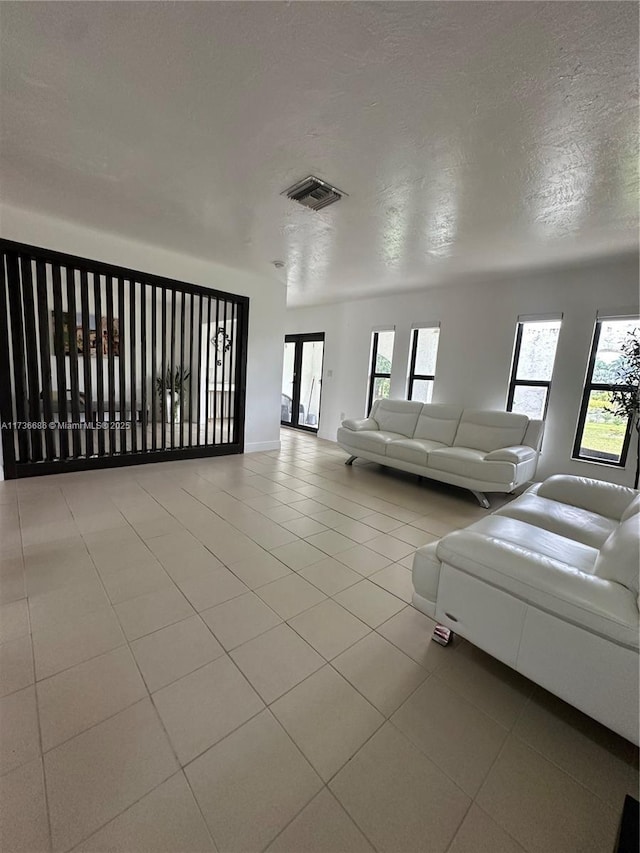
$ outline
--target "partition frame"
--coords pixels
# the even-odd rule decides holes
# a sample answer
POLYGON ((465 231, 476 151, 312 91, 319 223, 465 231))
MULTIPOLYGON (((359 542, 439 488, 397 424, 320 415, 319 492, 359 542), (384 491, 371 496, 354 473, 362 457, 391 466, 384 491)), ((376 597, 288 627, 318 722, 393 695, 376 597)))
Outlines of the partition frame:
MULTIPOLYGON (((0 421, 11 426, 1 430, 5 479, 164 461, 244 453, 249 298, 157 275, 0 238, 0 421), (199 445, 191 440, 193 424, 189 423, 189 441, 177 447, 174 440, 175 425, 171 423, 171 447, 165 439, 166 395, 156 393, 156 361, 162 348, 162 372, 166 371, 166 329, 163 325, 162 346, 147 359, 143 322, 148 333, 148 316, 165 321, 170 297, 172 338, 176 331, 176 294, 181 301, 180 348, 184 351, 184 302, 189 299, 191 332, 202 339, 202 329, 193 329, 195 297, 199 303, 198 323, 202 323, 203 307, 210 318, 212 307, 217 311, 221 302, 232 307, 232 331, 235 354, 233 374, 228 377, 232 406, 223 444, 224 423, 220 425, 220 441, 216 442, 216 423, 212 431, 197 424, 199 445), (119 379, 118 406, 127 402, 124 353, 129 346, 129 373, 136 381, 136 371, 144 370, 138 395, 146 405, 160 396, 161 437, 156 437, 156 406, 151 405, 154 441, 137 448, 137 411, 135 383, 129 390, 133 432, 129 447, 125 430, 120 430, 120 440, 110 428, 107 435, 93 436, 91 429, 85 429, 85 452, 79 452, 80 430, 59 429, 58 447, 52 459, 52 435, 35 428, 17 429, 15 421, 33 422, 33 415, 51 416, 52 400, 51 364, 55 358, 58 419, 68 421, 67 370, 70 376, 72 418, 81 424, 81 407, 85 418, 103 413, 107 402, 109 419, 114 420, 115 397, 119 379), (107 308, 107 353, 102 357, 102 337, 98 338, 101 319, 96 317, 96 355, 101 375, 106 371, 106 402, 104 381, 96 391, 97 401, 80 398, 78 360, 82 357, 83 389, 91 391, 89 330, 87 320, 90 293, 94 301, 94 310, 107 308), (119 365, 116 371, 112 333, 116 297, 119 323, 119 365), (162 311, 148 311, 141 305, 147 293, 162 294, 162 311), (66 296, 67 314, 73 311, 73 330, 68 322, 68 355, 64 348, 63 292, 66 296), (76 307, 81 308, 82 353, 79 357, 75 335, 76 307), (46 301, 46 267, 51 270, 51 302, 46 301), (53 352, 49 352, 49 314, 53 314, 53 352), (126 336, 125 312, 134 334, 126 336), (76 284, 80 289, 80 306, 76 306, 76 284), (141 347, 141 360, 136 359, 136 343, 141 347), (43 298, 48 317, 43 317, 43 298), (150 395, 146 383, 153 382, 150 395)), ((207 407, 210 376, 206 374, 205 411, 207 407)), ((189 386, 189 412, 193 414, 192 390, 189 386)), ((197 372, 200 376, 202 353, 199 349, 197 372)), ((189 343, 189 355, 193 350, 193 340, 189 343)), ((185 403, 185 389, 179 393, 185 403)), ((118 412, 122 421, 126 412, 118 412)))

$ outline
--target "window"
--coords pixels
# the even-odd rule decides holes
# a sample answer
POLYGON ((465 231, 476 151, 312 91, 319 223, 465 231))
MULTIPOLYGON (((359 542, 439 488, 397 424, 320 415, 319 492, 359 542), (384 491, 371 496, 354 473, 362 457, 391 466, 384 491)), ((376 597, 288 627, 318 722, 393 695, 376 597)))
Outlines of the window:
POLYGON ((388 398, 390 394, 390 381, 392 365, 395 330, 377 330, 372 333, 371 364, 369 378, 367 413, 369 413, 375 398, 388 398))
POLYGON ((533 419, 544 419, 546 415, 559 333, 561 326, 561 318, 520 318, 517 324, 512 368, 506 410, 526 415, 533 419))
POLYGON ((601 319, 596 322, 573 453, 574 458, 621 466, 625 465, 631 434, 631 424, 629 420, 606 411, 611 406, 610 392, 614 390, 626 390, 627 386, 620 384, 618 371, 623 363, 621 348, 628 334, 638 329, 640 324, 638 318, 601 319))
POLYGON ((429 327, 414 328, 412 332, 412 339, 409 369, 407 396, 409 400, 414 400, 430 404, 432 398, 440 329, 438 325, 429 327))

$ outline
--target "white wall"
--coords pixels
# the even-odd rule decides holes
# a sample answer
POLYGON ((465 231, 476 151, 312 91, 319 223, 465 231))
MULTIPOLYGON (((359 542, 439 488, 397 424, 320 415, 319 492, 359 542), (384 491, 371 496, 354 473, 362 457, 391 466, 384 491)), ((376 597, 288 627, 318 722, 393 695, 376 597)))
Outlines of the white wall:
POLYGON ((411 325, 423 321, 442 321, 433 402, 450 402, 470 407, 505 408, 516 322, 519 314, 563 313, 544 441, 538 477, 543 478, 554 472, 572 473, 632 485, 636 459, 630 450, 626 469, 571 460, 571 453, 597 309, 631 309, 638 313, 638 259, 630 256, 577 267, 519 274, 490 281, 477 281, 398 295, 287 311, 286 333, 322 332, 326 333, 320 436, 333 441, 342 416, 363 416, 366 398, 371 329, 376 326, 395 325, 396 331, 391 388, 392 397, 405 397, 411 325))
POLYGON ((76 224, 8 206, 0 206, 0 234, 5 238, 130 268, 244 296, 250 297, 246 409, 245 444, 246 452, 279 448, 280 393, 285 315, 285 288, 280 282, 219 265, 212 262, 123 238, 117 235, 87 229, 76 224))

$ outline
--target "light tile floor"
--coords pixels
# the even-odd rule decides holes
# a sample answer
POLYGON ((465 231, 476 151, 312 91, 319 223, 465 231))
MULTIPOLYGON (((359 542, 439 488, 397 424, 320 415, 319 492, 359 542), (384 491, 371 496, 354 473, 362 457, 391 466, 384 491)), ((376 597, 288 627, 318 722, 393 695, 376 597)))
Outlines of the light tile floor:
POLYGON ((611 853, 625 792, 637 793, 637 749, 460 639, 446 650, 429 641, 434 623, 410 606, 412 549, 485 515, 469 494, 359 462, 347 469, 341 449, 305 434, 283 431, 282 451, 55 476, 0 484, 0 847, 3 853, 69 851, 283 853, 354 853, 360 851, 611 853))

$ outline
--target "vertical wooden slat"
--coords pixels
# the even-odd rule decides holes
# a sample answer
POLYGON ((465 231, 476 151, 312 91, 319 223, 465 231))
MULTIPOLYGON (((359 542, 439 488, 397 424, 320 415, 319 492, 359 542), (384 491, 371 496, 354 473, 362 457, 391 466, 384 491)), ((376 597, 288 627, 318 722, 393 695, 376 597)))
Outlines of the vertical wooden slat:
POLYGON ((140 361, 140 371, 141 393, 140 403, 141 407, 141 448, 142 452, 147 452, 147 344, 148 340, 147 327, 147 316, 146 307, 147 287, 145 283, 141 282, 139 286, 140 300, 140 342, 141 346, 140 361))
POLYGON ((181 308, 180 325, 180 371, 181 375, 180 390, 180 414, 179 437, 179 446, 184 447, 184 431, 185 405, 184 388, 185 384, 183 380, 185 365, 185 327, 186 295, 183 290, 180 295, 181 308))
POLYGON ((237 420, 236 439, 240 452, 244 451, 244 436, 246 389, 247 351, 248 317, 249 302, 244 300, 238 303, 237 347, 238 347, 236 379, 236 411, 234 416, 237 420))
MULTIPOLYGON (((209 388, 210 366, 211 338, 211 298, 207 297, 207 334, 206 338, 205 383, 205 445, 209 444, 209 388)), ((214 421, 214 444, 215 442, 215 419, 214 421)), ((214 409, 215 407, 215 387, 214 389, 214 409)))
POLYGON ((236 403, 239 391, 237 380, 238 342, 238 302, 231 302, 231 352, 233 356, 233 368, 230 372, 233 391, 231 410, 232 426, 230 440, 232 444, 236 444, 238 440, 236 435, 237 431, 236 403))
MULTIPOLYGON (((232 435, 233 395, 233 380, 234 376, 233 369, 233 347, 231 347, 227 354, 227 370, 228 382, 227 405, 226 434, 226 443, 231 443, 232 435)), ((229 335, 229 339, 232 343, 233 331, 233 303, 227 302, 227 321, 225 324, 225 333, 229 335), (227 332, 227 323, 230 330, 231 331, 227 332)))
MULTIPOLYGON (((126 312, 124 292, 124 278, 119 276, 117 285, 118 291, 119 348, 119 383, 118 402, 117 409, 119 413, 119 421, 123 423, 126 419, 126 353, 127 349, 126 318, 126 312)), ((128 449, 127 430, 121 427, 117 430, 119 437, 119 453, 126 453, 128 449)))
POLYGON ((189 402, 188 443, 189 448, 193 446, 193 391, 194 377, 193 354, 193 345, 195 330, 194 325, 195 321, 194 310, 195 299, 193 294, 189 294, 189 305, 190 309, 189 314, 190 319, 189 328, 189 366, 190 376, 188 389, 189 393, 188 404, 189 402))
MULTIPOLYGON (((120 376, 116 377, 115 353, 113 336, 114 316, 114 294, 118 286, 112 277, 108 276, 105 281, 106 289, 107 343, 108 406, 109 420, 108 440, 109 454, 115 454, 119 448, 116 444, 116 431, 113 423, 121 418, 116 418, 115 413, 117 409, 116 398, 116 389, 120 382, 120 376)), ((122 437, 118 436, 118 443, 122 441, 122 437)), ((121 336, 119 326, 119 337, 121 336)), ((123 346, 120 341, 119 346, 123 346)))
POLYGON ((197 407, 197 412, 196 416, 197 422, 197 446, 201 445, 201 407, 202 377, 202 309, 203 299, 202 294, 199 294, 198 301, 198 333, 197 356, 197 382, 196 387, 197 395, 196 399, 197 407))
MULTIPOLYGON (((93 406, 93 396, 91 362, 91 354, 89 336, 89 320, 88 279, 86 270, 81 270, 80 277, 81 312, 83 336, 83 369, 85 404, 85 421, 86 425, 92 425, 94 419, 93 406)), ((93 429, 88 426, 85 430, 86 452, 87 457, 93 455, 94 447, 93 429)))
POLYGON ((157 351, 157 290, 156 286, 152 284, 151 291, 151 350, 150 354, 151 358, 151 414, 152 448, 153 452, 157 450, 157 429, 156 418, 158 406, 157 397, 157 351))
POLYGON ((56 366, 58 397, 58 420, 60 424, 59 431, 60 455, 63 460, 67 458, 69 453, 68 431, 63 426, 67 420, 67 411, 66 388, 67 384, 65 348, 64 343, 64 317, 62 296, 61 267, 55 262, 52 266, 54 312, 54 344, 56 360, 56 366))
POLYGON ((136 392, 137 370, 137 343, 136 320, 136 284, 133 279, 129 279, 129 289, 130 321, 129 334, 130 364, 130 397, 131 443, 132 441, 131 451, 135 453, 138 445, 137 436, 137 399, 136 392))
POLYGON ((224 300, 222 310, 222 320, 220 328, 224 331, 219 337, 219 360, 223 361, 221 366, 222 382, 222 392, 221 403, 222 415, 220 429, 220 443, 226 443, 225 438, 225 430, 228 430, 227 420, 228 416, 228 394, 225 387, 229 384, 227 358, 225 343, 227 312, 228 305, 226 300, 224 300))
MULTIPOLYGON (((213 407, 213 445, 219 442, 216 433, 217 422, 219 418, 219 410, 218 412, 219 403, 222 399, 218 391, 219 377, 218 352, 214 346, 214 384, 213 407)), ((216 297, 215 304, 215 319, 214 340, 217 340, 217 331, 219 327, 220 317, 220 299, 216 297)))
MULTIPOLYGON (((25 422, 27 418, 27 386, 25 368, 24 335, 20 280, 18 255, 13 253, 7 253, 7 278, 11 315, 11 331, 14 377, 15 401, 15 419, 20 422, 25 422)), ((18 441, 18 462, 24 462, 29 461, 29 444, 28 435, 25 429, 19 429, 17 437, 18 441)))
POLYGON ((78 376, 78 362, 76 324, 76 291, 75 272, 74 268, 66 267, 66 278, 69 330, 69 357, 70 375, 72 426, 72 441, 73 451, 76 458, 82 455, 82 449, 81 432, 79 427, 81 407, 78 376))
MULTIPOLYGON (((9 309, 7 289, 7 278, 5 272, 6 255, 0 256, 0 421, 12 422, 14 418, 12 395, 11 368, 9 342, 9 309)), ((13 479, 17 476, 16 465, 15 431, 9 428, 1 429, 4 474, 6 479, 13 479)))
POLYGON ((161 329, 162 333, 161 340, 161 355, 162 359, 161 366, 162 389, 160 401, 161 429, 161 445, 163 450, 167 448, 166 425, 167 418, 166 405, 167 348, 167 303, 168 295, 167 291, 164 287, 162 290, 161 329))
MULTIPOLYGON (((226 354, 224 350, 224 334, 216 336, 219 343, 218 358, 221 362, 220 368, 222 391, 220 401, 220 443, 224 445, 225 441, 226 414, 228 397, 226 393, 227 377, 227 371, 226 354)), ((226 330, 226 324, 227 304, 226 300, 222 300, 221 305, 221 317, 218 329, 226 330)))
POLYGON ((235 444, 236 442, 236 400, 238 391, 238 387, 236 381, 236 370, 238 354, 237 343, 237 329, 238 325, 237 318, 237 314, 238 306, 236 302, 232 302, 232 323, 231 328, 232 350, 232 362, 233 368, 232 373, 233 391, 231 412, 232 424, 232 428, 230 437, 230 441, 235 444))
POLYGON ((46 267, 44 261, 38 260, 36 264, 36 283, 38 310, 38 321, 40 348, 40 375, 42 390, 42 404, 44 421, 47 425, 45 429, 45 457, 47 461, 52 461, 56 455, 55 431, 50 427, 53 418, 51 389, 52 379, 50 341, 49 308, 47 292, 46 267))
MULTIPOLYGON (((35 307, 31 258, 23 254, 20 258, 25 337, 27 344, 25 348, 26 353, 28 388, 27 396, 29 419, 31 423, 38 423, 41 419, 40 394, 35 307)), ((40 429, 32 427, 28 431, 31 447, 31 461, 42 461, 42 434, 40 429)))
POLYGON ((170 408, 168 417, 170 425, 171 439, 171 447, 173 450, 175 443, 175 426, 174 422, 175 400, 175 385, 174 381, 175 373, 175 343, 176 331, 175 327, 176 323, 176 291, 172 289, 171 294, 172 298, 171 315, 171 329, 170 352, 170 408))
MULTIPOLYGON (((228 360, 228 365, 227 369, 229 386, 227 406, 228 406, 227 415, 227 443, 231 443, 232 439, 233 394, 234 392, 233 385, 234 371, 233 373, 234 352, 232 345, 227 356, 228 360)), ((227 307, 227 311, 229 323, 229 339, 232 343, 234 330, 233 327, 233 303, 229 302, 227 307)))
MULTIPOLYGON (((94 272, 93 277, 94 307, 96 327, 96 419, 101 425, 97 432, 97 451, 99 456, 105 456, 105 431, 102 425, 105 420, 104 393, 104 354, 103 349, 104 345, 102 315, 102 294, 101 277, 99 273, 94 272)), ((107 329, 107 341, 110 334, 107 329)), ((107 279, 107 288, 109 284, 107 279)))
POLYGON ((229 313, 229 303, 225 301, 224 306, 224 319, 222 323, 224 334, 220 335, 220 339, 222 350, 223 367, 222 371, 226 388, 224 396, 223 411, 223 420, 220 426, 220 439, 223 444, 227 444, 229 440, 229 406, 231 391, 231 377, 229 371, 229 355, 226 350, 227 321, 229 313))

